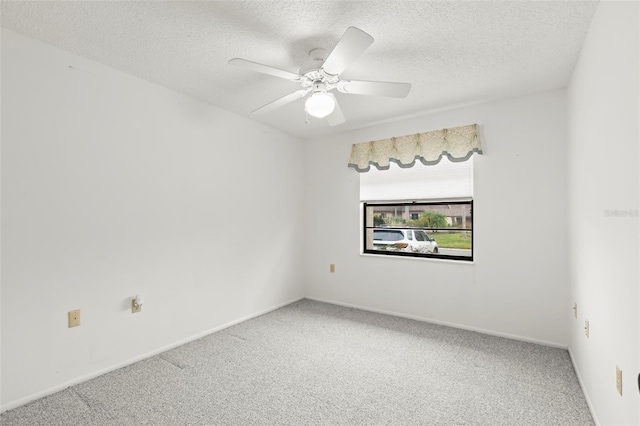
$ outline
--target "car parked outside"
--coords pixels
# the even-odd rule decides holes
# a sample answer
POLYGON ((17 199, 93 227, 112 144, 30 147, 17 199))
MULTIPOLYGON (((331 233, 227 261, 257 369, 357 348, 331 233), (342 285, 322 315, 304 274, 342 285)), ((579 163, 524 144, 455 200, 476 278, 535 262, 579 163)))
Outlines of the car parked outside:
POLYGON ((436 241, 427 234, 424 230, 416 229, 381 228, 377 228, 373 230, 373 246, 375 250, 398 251, 420 253, 438 253, 439 249, 436 241))

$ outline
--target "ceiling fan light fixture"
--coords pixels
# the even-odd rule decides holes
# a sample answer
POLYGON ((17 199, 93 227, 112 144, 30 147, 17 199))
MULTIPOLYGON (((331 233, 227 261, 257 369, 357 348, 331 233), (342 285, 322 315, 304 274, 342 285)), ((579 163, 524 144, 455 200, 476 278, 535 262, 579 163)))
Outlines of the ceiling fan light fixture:
POLYGON ((333 97, 322 91, 316 91, 306 100, 305 105, 305 109, 307 113, 313 116, 318 118, 322 118, 327 116, 332 113, 335 108, 335 101, 333 97))

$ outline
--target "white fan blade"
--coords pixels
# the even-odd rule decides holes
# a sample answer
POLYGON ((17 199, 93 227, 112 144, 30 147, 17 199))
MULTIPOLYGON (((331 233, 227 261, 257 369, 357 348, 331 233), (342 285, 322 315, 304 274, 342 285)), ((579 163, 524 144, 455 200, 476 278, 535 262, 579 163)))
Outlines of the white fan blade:
POLYGON ((333 112, 327 116, 329 126, 335 126, 341 124, 345 122, 345 118, 337 100, 333 94, 334 93, 327 93, 335 100, 335 106, 333 112))
POLYGON ((284 96, 251 112, 254 114, 264 114, 272 111, 286 104, 303 97, 311 90, 309 89, 301 89, 284 96))
POLYGON ((374 39, 370 35, 359 29, 354 27, 349 27, 333 50, 329 55, 322 66, 322 68, 327 74, 334 75, 339 75, 359 56, 373 43, 374 39))
POLYGON ((341 80, 338 85, 338 90, 343 93, 367 95, 382 96, 399 98, 403 98, 407 96, 411 89, 411 84, 407 83, 386 82, 364 81, 355 81, 341 80))
POLYGON ((233 58, 228 63, 235 66, 238 66, 258 72, 289 80, 293 81, 297 81, 301 78, 299 75, 294 73, 258 63, 243 59, 239 58, 233 58))

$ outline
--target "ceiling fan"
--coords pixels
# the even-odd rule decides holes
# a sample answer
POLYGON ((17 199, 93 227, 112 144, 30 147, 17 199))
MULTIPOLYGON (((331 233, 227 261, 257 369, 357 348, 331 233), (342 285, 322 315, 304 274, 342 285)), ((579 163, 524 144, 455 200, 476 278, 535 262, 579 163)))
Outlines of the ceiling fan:
POLYGON ((237 66, 292 81, 300 84, 302 88, 273 101, 253 111, 256 114, 265 114, 293 101, 304 97, 311 93, 305 102, 305 111, 312 116, 321 118, 326 116, 330 127, 343 123, 345 119, 334 94, 329 92, 335 89, 342 93, 402 98, 407 96, 411 88, 411 84, 407 83, 350 80, 340 79, 340 74, 361 54, 374 42, 373 37, 358 28, 349 27, 332 51, 327 55, 326 50, 319 48, 311 50, 309 54, 310 60, 302 66, 298 74, 247 60, 238 58, 230 59, 229 64, 237 66))

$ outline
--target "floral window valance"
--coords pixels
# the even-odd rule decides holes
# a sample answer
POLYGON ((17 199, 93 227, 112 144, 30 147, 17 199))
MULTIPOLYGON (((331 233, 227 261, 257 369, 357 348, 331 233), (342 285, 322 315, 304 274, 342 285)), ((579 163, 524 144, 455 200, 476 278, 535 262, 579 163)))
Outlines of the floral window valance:
POLYGON ((477 124, 470 125, 415 134, 356 144, 352 145, 352 150, 348 166, 359 172, 367 172, 372 164, 379 169, 388 169, 391 160, 397 163, 402 167, 410 167, 414 165, 416 158, 426 165, 437 164, 444 154, 452 161, 464 161, 470 158, 474 152, 482 154, 477 124))

